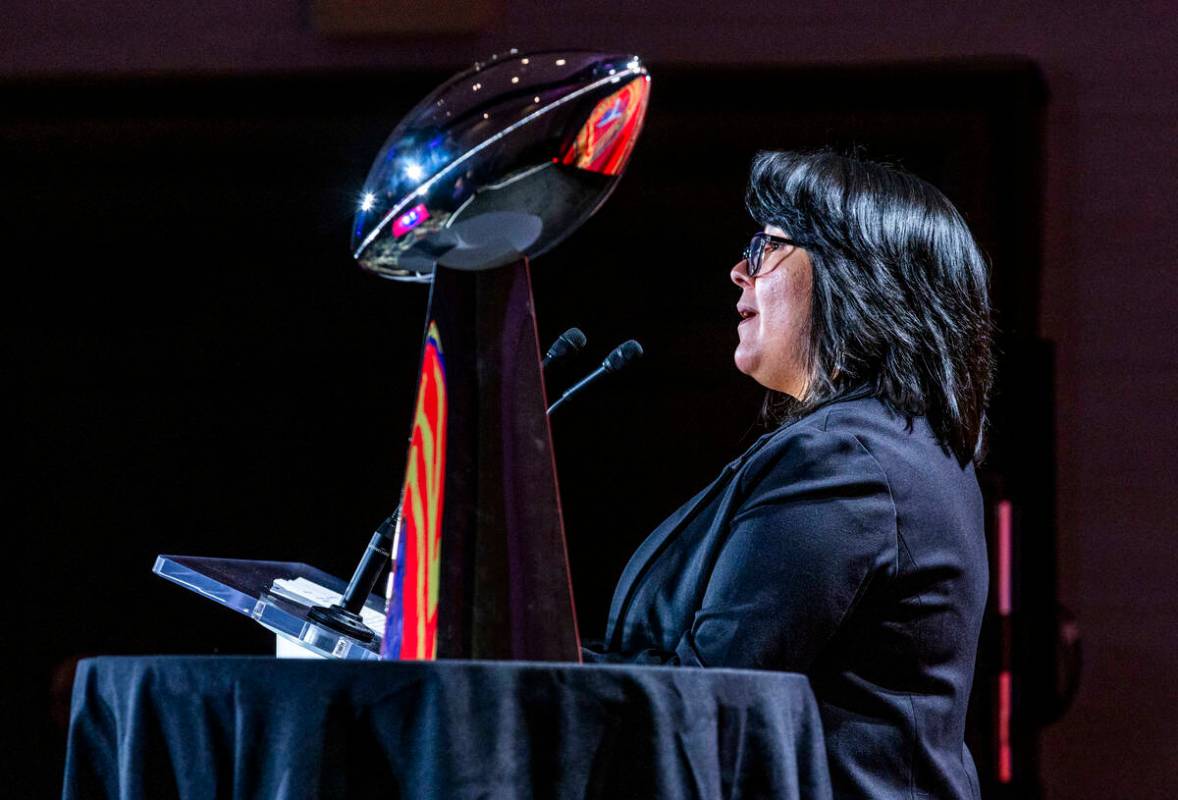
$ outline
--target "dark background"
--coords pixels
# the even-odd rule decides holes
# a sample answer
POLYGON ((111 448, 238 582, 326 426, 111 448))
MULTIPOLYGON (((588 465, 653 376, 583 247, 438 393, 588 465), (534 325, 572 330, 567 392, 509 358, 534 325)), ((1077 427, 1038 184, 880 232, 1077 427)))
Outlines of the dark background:
MULTIPOLYGON (((426 297, 424 289, 363 276, 339 241, 370 158, 393 123, 445 74, 351 73, 328 76, 35 82, 6 92, 6 242, 15 263, 37 264, 46 252, 62 255, 60 268, 22 273, 8 314, 21 464, 16 522, 28 576, 53 576, 55 591, 40 606, 21 602, 22 617, 92 618, 66 638, 33 623, 18 638, 34 646, 28 682, 40 687, 57 672, 59 689, 77 655, 107 652, 268 652, 270 636, 153 577, 148 568, 158 552, 306 561, 346 577, 372 526, 392 508, 399 491, 426 297), (372 111, 363 101, 379 92, 387 107, 372 111), (58 208, 85 210, 55 225, 58 208)), ((736 293, 727 273, 753 226, 741 209, 742 177, 756 149, 830 145, 896 161, 937 183, 959 204, 997 265, 992 288, 1006 336, 991 455, 984 478, 993 501, 1018 486, 1041 540, 1052 541, 1050 419, 1027 419, 1027 401, 1050 399, 1050 364, 1030 337, 1035 317, 1042 79, 1033 64, 1010 61, 858 68, 695 69, 653 66, 659 86, 633 168, 605 210, 535 267, 535 298, 544 342, 574 322, 593 334, 592 356, 549 377, 556 388, 589 369, 615 343, 634 335, 648 348, 642 367, 572 404, 553 420, 579 618, 586 637, 600 636, 614 580, 643 535, 757 436, 760 389, 732 369, 736 293), (757 101, 782 83, 797 85, 788 108, 767 107, 757 101)), ((989 630, 979 673, 974 749, 989 763, 998 642, 989 630)), ((1039 565, 1027 617, 1053 610, 1053 548, 1024 550, 1039 565)), ((47 754, 61 746, 60 723, 45 727, 52 684, 24 698, 23 715, 42 729, 47 754)), ((1028 714, 1015 726, 1030 743, 1036 728, 1028 714)), ((51 781, 60 765, 44 758, 51 781)))
POLYGON ((12 597, 5 636, 12 676, 3 727, 7 785, 50 795, 60 765, 53 674, 79 653, 268 651, 265 632, 149 575, 157 551, 304 560, 342 575, 399 486, 426 290, 363 276, 349 261, 345 239, 357 189, 378 146, 404 111, 454 68, 504 46, 607 43, 646 54, 656 77, 648 128, 616 196, 579 233, 534 266, 542 340, 576 323, 589 332, 593 357, 632 335, 648 346, 643 366, 566 409, 553 421, 578 607, 586 634, 600 629, 612 584, 634 543, 752 438, 760 392, 731 368, 735 291, 725 277, 750 229, 739 202, 750 153, 762 146, 861 145, 868 155, 897 161, 937 183, 962 207, 995 265, 995 291, 1007 336, 993 473, 1020 491, 1031 519, 1028 584, 1044 610, 1055 583, 1053 510, 1058 508, 1059 595, 1078 612, 1087 640, 1085 683, 1071 714, 1041 734, 1029 705, 1022 751, 1049 797, 1164 796, 1178 746, 1172 673, 1178 662, 1170 463, 1177 450, 1168 414, 1178 377, 1172 332, 1174 240, 1164 209, 1175 185, 1174 132, 1173 22, 1160 3, 1111 20, 1094 8, 949 12, 911 5, 795 7, 791 19, 740 5, 664 13, 654 4, 629 21, 576 5, 558 19, 517 2, 482 36, 341 43, 315 36, 304 17, 263 5, 245 13, 214 4, 202 18, 167 17, 136 3, 106 3, 105 15, 18 1, 0 42, 0 231, 5 239, 4 368, 13 472, 7 486, 12 597), (1038 336, 1055 342, 1055 395, 1045 353, 1038 336))

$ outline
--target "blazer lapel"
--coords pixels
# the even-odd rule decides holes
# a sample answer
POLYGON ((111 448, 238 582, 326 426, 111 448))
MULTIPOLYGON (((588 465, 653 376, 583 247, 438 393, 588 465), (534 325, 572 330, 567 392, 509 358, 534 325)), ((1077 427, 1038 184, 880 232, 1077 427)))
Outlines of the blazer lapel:
POLYGON ((605 639, 607 647, 611 649, 618 646, 619 626, 630 600, 649 564, 656 559, 670 539, 681 530, 685 521, 689 519, 702 504, 712 499, 715 494, 725 486, 751 456, 780 431, 775 431, 762 436, 744 453, 726 466, 715 480, 673 513, 657 527, 637 549, 627 564, 620 578, 611 603, 605 639))
POLYGON ((814 409, 806 416, 789 421, 778 428, 763 435, 735 460, 729 463, 712 483, 682 506, 655 529, 639 547, 626 565, 614 593, 608 618, 605 642, 607 648, 613 650, 620 648, 620 641, 622 624, 630 602, 642 578, 651 562, 658 557, 671 538, 681 530, 684 523, 701 505, 712 498, 716 492, 723 488, 753 455, 769 442, 797 424, 830 404, 858 399, 871 394, 870 386, 862 385, 814 409))

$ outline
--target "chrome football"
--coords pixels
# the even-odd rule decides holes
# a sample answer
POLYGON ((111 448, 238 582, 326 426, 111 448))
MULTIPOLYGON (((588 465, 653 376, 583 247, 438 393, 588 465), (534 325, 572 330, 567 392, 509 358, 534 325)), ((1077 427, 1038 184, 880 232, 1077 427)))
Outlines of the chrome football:
POLYGON ((352 236, 352 253, 363 268, 397 280, 429 281, 436 264, 468 270, 490 269, 524 256, 535 259, 571 234, 602 205, 621 177, 642 127, 649 96, 649 74, 637 56, 574 51, 523 53, 512 51, 457 74, 425 98, 399 123, 380 150, 358 197, 352 236))

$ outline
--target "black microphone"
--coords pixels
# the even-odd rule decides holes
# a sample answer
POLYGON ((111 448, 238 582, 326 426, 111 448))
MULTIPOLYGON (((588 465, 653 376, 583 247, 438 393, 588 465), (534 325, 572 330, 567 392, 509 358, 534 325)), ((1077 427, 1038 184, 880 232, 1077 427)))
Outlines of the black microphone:
POLYGON ((541 368, 546 368, 550 362, 557 360, 573 353, 579 352, 585 345, 587 341, 585 334, 578 328, 572 327, 564 332, 550 347, 542 361, 541 368))
POLYGON ((605 374, 619 371, 643 354, 643 350, 640 344, 635 340, 628 340, 611 351, 598 368, 563 393, 559 399, 548 408, 547 414, 551 415, 553 411, 600 377, 605 374))
POLYGON ((400 522, 400 508, 377 527, 339 603, 331 607, 315 606, 308 610, 308 618, 362 642, 371 642, 376 638, 363 622, 360 614, 384 567, 390 563, 392 546, 396 529, 400 522))

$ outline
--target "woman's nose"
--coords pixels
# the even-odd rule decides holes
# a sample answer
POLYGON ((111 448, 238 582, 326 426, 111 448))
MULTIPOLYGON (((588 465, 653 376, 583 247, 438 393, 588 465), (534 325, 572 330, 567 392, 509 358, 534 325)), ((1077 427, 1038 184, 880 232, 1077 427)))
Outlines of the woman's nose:
POLYGON ((751 286, 751 280, 747 273, 747 260, 742 259, 730 270, 730 278, 734 284, 742 288, 751 286))

